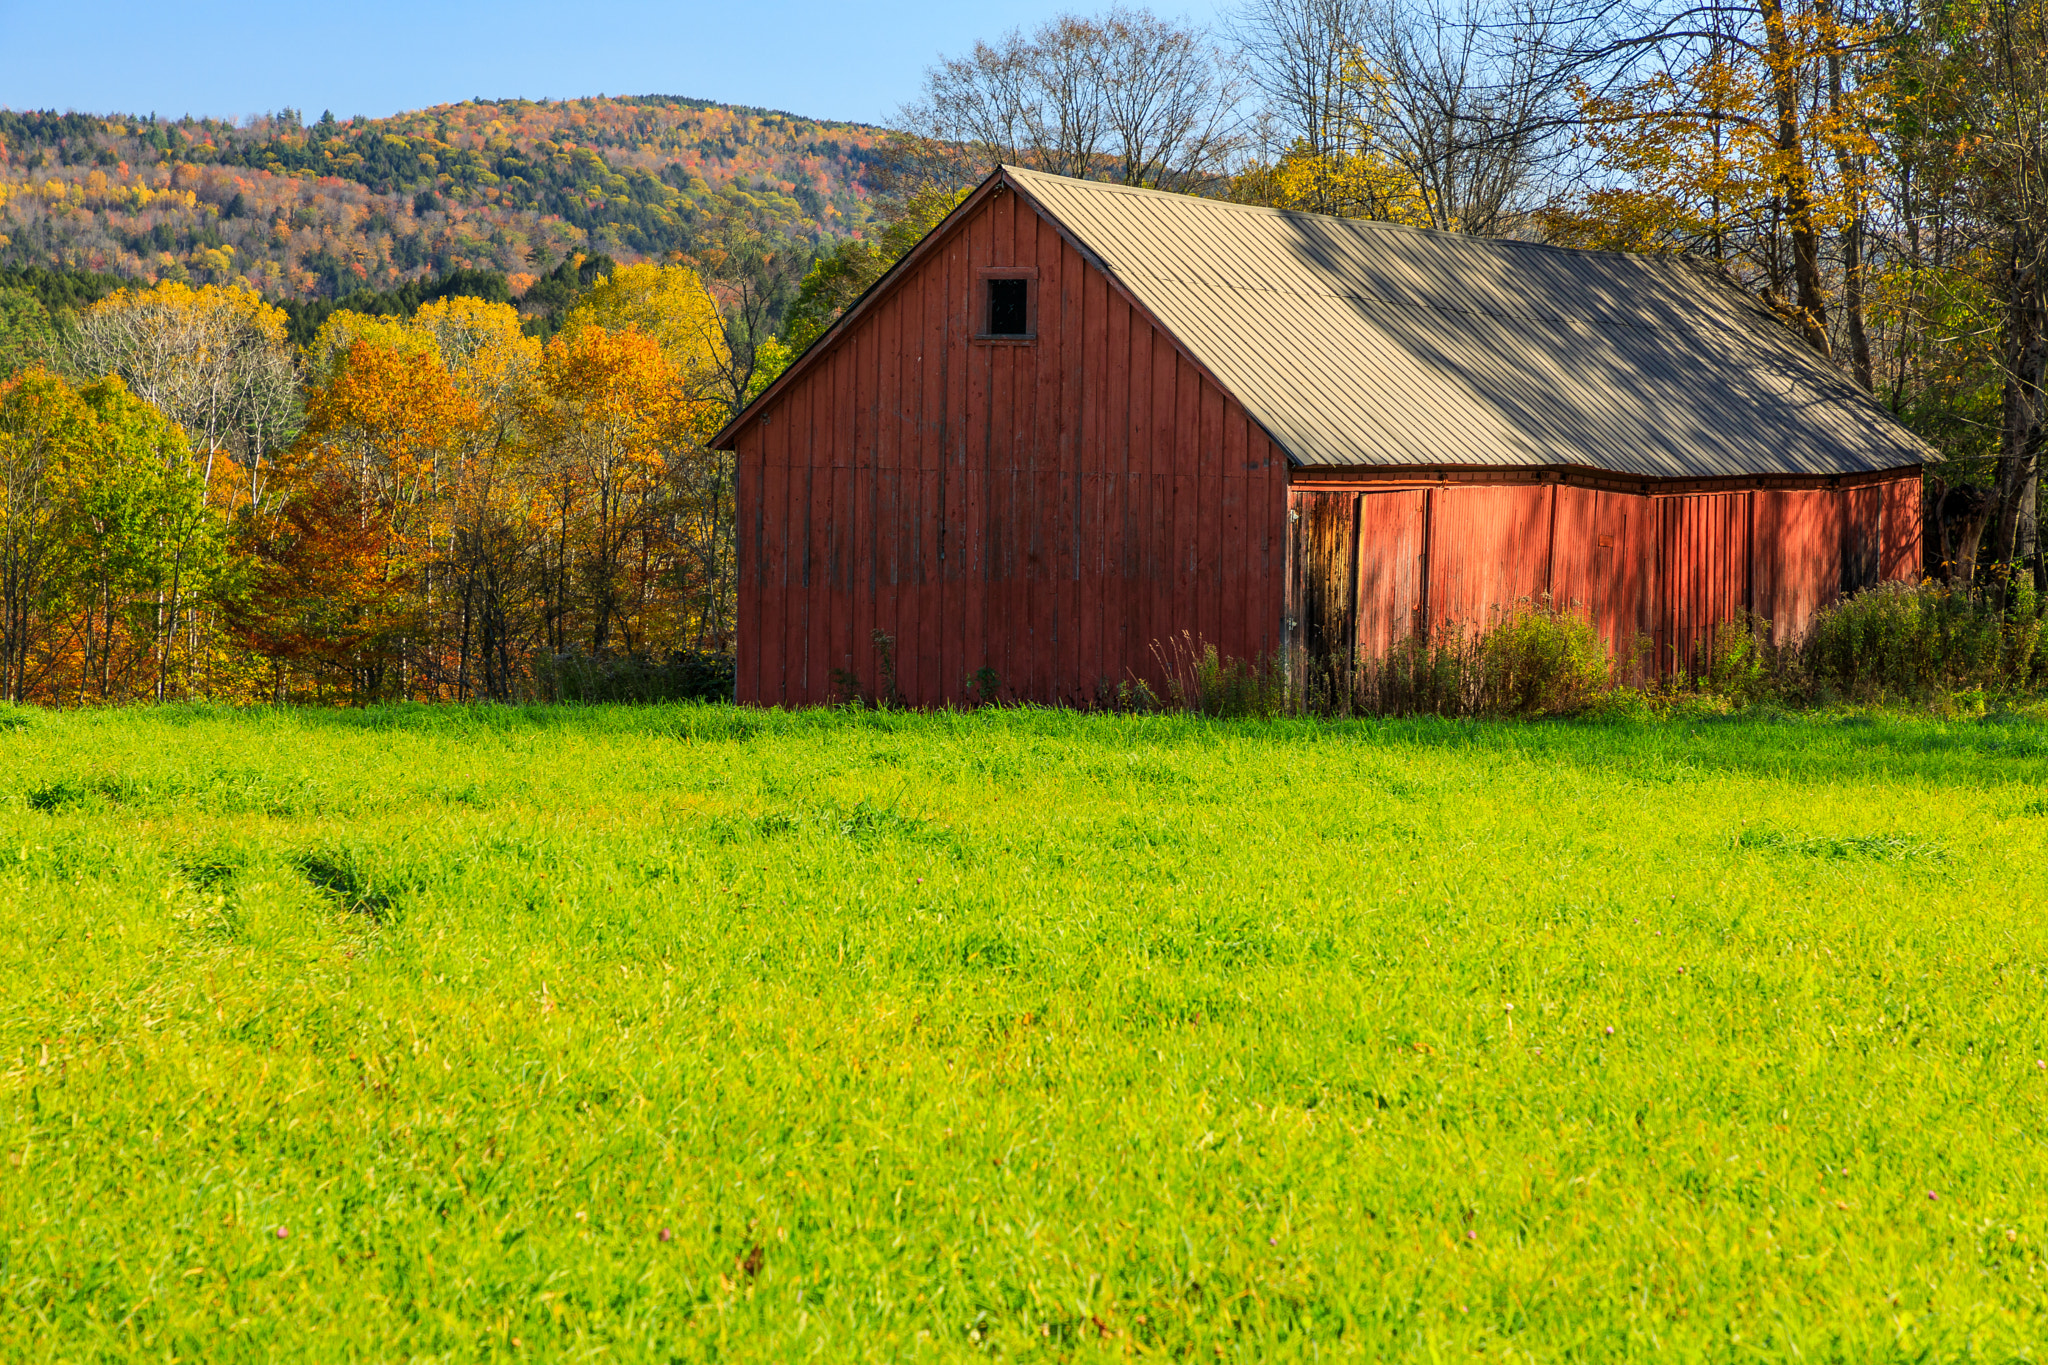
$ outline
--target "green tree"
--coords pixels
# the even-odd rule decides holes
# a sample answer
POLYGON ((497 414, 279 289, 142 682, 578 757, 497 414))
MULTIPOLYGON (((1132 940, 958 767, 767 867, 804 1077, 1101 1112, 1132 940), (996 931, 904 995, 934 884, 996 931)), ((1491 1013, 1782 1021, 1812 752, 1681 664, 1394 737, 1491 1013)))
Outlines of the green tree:
POLYGON ((759 392, 831 327, 834 322, 971 193, 971 189, 947 189, 929 181, 910 193, 874 239, 848 238, 820 253, 803 279, 784 319, 782 335, 763 346, 748 398, 759 392))
POLYGON ((37 367, 0 386, 0 688, 10 700, 162 693, 178 639, 183 598, 219 587, 229 566, 220 552, 221 523, 204 509, 202 474, 179 427, 112 377, 80 389, 37 367))
POLYGON ((162 698, 186 600, 213 596, 225 583, 222 523, 206 511, 202 473, 180 428, 112 377, 80 390, 78 398, 93 422, 90 444, 71 468, 59 521, 68 612, 78 620, 77 696, 118 696, 123 678, 153 677, 153 694, 162 698))
POLYGON ((0 380, 37 365, 46 365, 52 362, 58 350, 55 327, 48 311, 34 294, 23 289, 0 288, 0 380))

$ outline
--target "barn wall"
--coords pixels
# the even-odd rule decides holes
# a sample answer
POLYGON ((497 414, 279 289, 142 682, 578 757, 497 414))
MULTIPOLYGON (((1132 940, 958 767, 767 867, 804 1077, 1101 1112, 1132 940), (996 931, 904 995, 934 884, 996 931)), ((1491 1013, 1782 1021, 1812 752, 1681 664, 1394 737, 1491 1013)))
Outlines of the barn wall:
POLYGON ((1781 641, 1802 635, 1816 610, 1849 591, 1917 574, 1919 478, 1914 474, 1850 488, 1764 489, 1647 494, 1549 482, 1351 488, 1311 485, 1294 489, 1296 563, 1290 598, 1299 626, 1296 645, 1312 657, 1377 656, 1414 631, 1484 630, 1516 601, 1547 601, 1590 618, 1613 655, 1626 659, 1646 644, 1645 666, 1662 675, 1693 667, 1719 625, 1753 610, 1781 641))
POLYGON ((882 690, 877 631, 893 640, 896 694, 911 705, 963 702, 977 672, 991 669, 1005 698, 1085 703, 1134 674, 1159 682, 1150 644, 1187 631, 1240 658, 1273 654, 1280 645, 1287 509, 1285 456, 1144 314, 1015 193, 988 198, 803 367, 769 406, 738 433, 739 700, 764 704, 807 705, 882 690), (1035 268, 1036 342, 974 341, 983 269, 1035 268))

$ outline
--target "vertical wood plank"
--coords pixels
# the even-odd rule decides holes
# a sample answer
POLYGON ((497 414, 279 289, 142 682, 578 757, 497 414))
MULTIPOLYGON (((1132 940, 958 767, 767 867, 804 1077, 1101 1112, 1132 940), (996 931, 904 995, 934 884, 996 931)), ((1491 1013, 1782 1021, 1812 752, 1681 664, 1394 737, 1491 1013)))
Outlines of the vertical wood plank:
POLYGON ((1192 553, 1196 631, 1224 650, 1222 557, 1220 552, 1224 510, 1224 491, 1222 487, 1222 394, 1191 366, 1186 366, 1196 405, 1192 417, 1197 493, 1197 512, 1192 553))
MULTIPOLYGON (((964 679, 989 663, 984 629, 988 573, 986 526, 985 473, 989 456, 989 348, 969 344, 964 357, 962 484, 963 514, 961 519, 963 595, 960 619, 961 662, 951 686, 964 687, 964 679)), ((961 275, 956 284, 956 330, 963 336, 971 335, 974 325, 971 313, 979 306, 974 270, 989 258, 993 225, 986 210, 970 223, 963 239, 968 251, 960 263, 961 275)))
POLYGON ((946 530, 941 689, 946 699, 957 702, 963 697, 962 681, 968 668, 965 659, 969 596, 978 589, 970 565, 972 535, 968 521, 967 456, 970 439, 970 418, 967 410, 968 370, 976 359, 965 340, 966 284, 962 278, 970 258, 969 243, 979 212, 947 246, 940 286, 942 299, 940 340, 947 362, 943 401, 945 434, 944 458, 946 530))
MULTIPOLYGON (((905 642, 902 626, 904 608, 903 541, 900 416, 901 296, 895 295, 882 301, 870 330, 877 339, 873 413, 876 496, 876 547, 874 628, 890 637, 899 668, 905 642)), ((895 685, 899 698, 903 690, 900 678, 895 685)))
POLYGON ((858 536, 850 385, 851 349, 842 343, 827 359, 822 372, 818 401, 819 421, 830 439, 830 484, 825 503, 831 510, 827 528, 829 550, 827 572, 827 669, 846 673, 855 669, 852 613, 858 536))
POLYGON ((942 663, 948 616, 946 605, 948 564, 943 555, 947 547, 946 392, 954 362, 946 340, 945 255, 942 251, 923 265, 917 278, 920 315, 918 333, 919 455, 925 524, 920 538, 923 561, 920 692, 925 705, 941 705, 947 700, 942 663))
POLYGON ((761 424, 754 420, 739 435, 733 455, 735 524, 736 610, 734 622, 735 702, 749 705, 759 701, 759 663, 761 651, 759 616, 762 594, 758 576, 760 549, 761 471, 764 455, 761 424))
POLYGON ((1175 554, 1175 478, 1178 453, 1175 440, 1178 411, 1176 382, 1179 356, 1170 339, 1148 324, 1145 331, 1150 345, 1152 419, 1148 427, 1149 447, 1147 454, 1151 489, 1151 521, 1145 535, 1150 554, 1148 580, 1151 590, 1151 608, 1146 635, 1138 644, 1138 652, 1153 663, 1148 672, 1160 685, 1165 680, 1151 651, 1176 633, 1175 594, 1180 567, 1175 554))
POLYGON ((1249 503, 1253 487, 1247 464, 1249 435, 1246 422, 1236 406, 1223 399, 1219 409, 1220 513, 1218 538, 1210 548, 1217 565, 1219 580, 1220 646, 1241 659, 1256 660, 1258 634, 1251 617, 1251 526, 1249 503))
POLYGON ((801 533, 807 553, 801 564, 803 620, 790 622, 794 640, 790 656, 792 702, 815 700, 830 657, 830 604, 833 526, 837 512, 832 504, 831 464, 833 459, 829 409, 830 369, 822 363, 803 384, 801 426, 792 428, 792 533, 801 533))
POLYGON ((1156 391, 1151 330, 1132 309, 1131 323, 1130 390, 1129 561, 1129 603, 1126 613, 1126 635, 1121 648, 1121 662, 1136 675, 1156 682, 1147 645, 1154 636, 1154 583, 1158 575, 1155 501, 1156 487, 1153 477, 1153 428, 1156 391))
POLYGON ((1064 453, 1061 428, 1060 382, 1063 374, 1060 256, 1061 239, 1043 219, 1027 208, 1025 215, 1031 238, 1030 254, 1040 273, 1036 295, 1038 340, 1032 351, 1034 389, 1025 418, 1032 435, 1022 473, 1031 489, 1033 545, 1029 608, 1034 645, 1034 696, 1051 702, 1060 699, 1060 682, 1057 598, 1063 580, 1059 570, 1064 533, 1060 477, 1064 453))
POLYGON ((786 571, 788 528, 788 425, 791 404, 786 400, 772 416, 768 453, 763 464, 764 533, 762 537, 760 575, 763 586, 761 625, 764 650, 758 675, 759 698, 764 704, 779 705, 787 703, 784 672, 788 655, 785 631, 790 595, 786 571))
POLYGON ((1135 614, 1142 583, 1138 570, 1142 558, 1137 529, 1143 505, 1139 497, 1138 441, 1134 437, 1144 420, 1145 396, 1134 382, 1137 340, 1131 308, 1119 293, 1107 292, 1108 375, 1104 396, 1104 425, 1107 441, 1104 564, 1105 588, 1101 597, 1104 613, 1102 656, 1114 687, 1130 678, 1131 644, 1140 626, 1135 614))
POLYGON ((1891 480, 1882 485, 1881 576, 1886 581, 1910 581, 1920 575, 1923 554, 1920 506, 1922 497, 1920 476, 1917 471, 1908 477, 1891 480))
POLYGON ((1167 339, 1170 356, 1173 399, 1172 433, 1167 446, 1172 460, 1173 515, 1170 529, 1173 584, 1173 607, 1169 631, 1172 636, 1199 635, 1201 617, 1199 560, 1206 547, 1200 539, 1200 507, 1202 496, 1200 436, 1200 379, 1195 369, 1167 339))
POLYGON ((839 405, 854 433, 849 462, 854 519, 849 570, 851 667, 871 696, 879 686, 878 653, 872 638, 877 625, 881 528, 879 524, 880 498, 875 419, 879 363, 877 330, 872 326, 860 328, 843 348, 847 359, 839 405))
POLYGON ((773 416, 785 424, 783 453, 778 451, 774 441, 773 423, 764 428, 757 425, 760 456, 753 472, 757 558, 751 575, 758 595, 754 616, 757 646, 752 673, 755 703, 771 704, 769 666, 779 660, 780 590, 771 580, 767 569, 772 553, 770 538, 779 532, 771 502, 773 487, 769 466, 779 453, 786 464, 787 406, 785 402, 773 416))
POLYGON ((1113 432, 1109 424, 1115 388, 1110 372, 1114 357, 1109 335, 1109 298, 1106 278, 1091 266, 1081 268, 1082 354, 1077 398, 1080 428, 1075 459, 1081 476, 1077 593, 1078 607, 1077 684, 1091 700, 1108 680, 1106 639, 1109 626, 1104 598, 1109 589, 1107 554, 1111 531, 1109 466, 1113 432))
MULTIPOLYGON (((1052 626, 1056 639, 1055 681, 1061 697, 1072 704, 1085 704, 1082 675, 1080 582, 1083 551, 1082 468, 1078 449, 1084 342, 1080 263, 1063 237, 1049 232, 1049 253, 1057 262, 1058 303, 1057 426, 1057 554, 1049 568, 1055 583, 1052 626)), ((1044 297, 1051 299, 1054 292, 1048 287, 1044 297)))

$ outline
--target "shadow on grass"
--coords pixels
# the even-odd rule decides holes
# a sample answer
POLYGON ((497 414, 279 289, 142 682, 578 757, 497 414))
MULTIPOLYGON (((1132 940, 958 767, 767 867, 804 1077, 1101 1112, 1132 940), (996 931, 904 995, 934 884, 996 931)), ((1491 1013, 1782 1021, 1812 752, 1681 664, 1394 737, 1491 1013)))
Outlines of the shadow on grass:
POLYGON ((171 705, 151 713, 168 725, 251 720, 309 731, 374 731, 463 738, 523 733, 660 738, 688 742, 743 742, 761 738, 882 733, 997 742, 1005 738, 1051 738, 1207 748, 1225 744, 1321 745, 1492 752, 1603 769, 1682 768, 1794 777, 1839 772, 1845 764, 1882 773, 1994 785, 2038 780, 2048 753, 2048 723, 2016 712, 1955 720, 1897 712, 1805 713, 1768 710, 1704 716, 1490 720, 1433 718, 1217 720, 1177 713, 1113 714, 1034 706, 927 712, 836 706, 783 711, 716 703, 576 706, 406 703, 344 709, 171 705))

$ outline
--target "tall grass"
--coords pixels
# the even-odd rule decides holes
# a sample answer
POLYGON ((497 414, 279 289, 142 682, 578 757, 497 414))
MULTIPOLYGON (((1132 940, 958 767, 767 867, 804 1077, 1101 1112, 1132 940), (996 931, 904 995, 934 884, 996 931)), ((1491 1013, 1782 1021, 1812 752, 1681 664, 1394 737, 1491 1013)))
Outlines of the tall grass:
POLYGON ((1320 715, 1533 716, 1611 709, 1620 695, 1653 702, 1698 693, 1737 705, 1765 702, 1788 706, 1923 703, 1958 697, 2036 698, 2048 690, 2048 650, 2043 650, 2043 624, 2030 588, 1988 593, 1926 582, 1885 584, 1850 596, 1817 612, 1802 638, 1774 644, 1771 621, 1746 614, 1720 625, 1679 675, 1635 689, 1648 641, 1639 642, 1621 658, 1611 658, 1588 620, 1545 601, 1524 601, 1497 612, 1491 626, 1477 630, 1453 625, 1425 640, 1409 637, 1383 656, 1346 666, 1336 661, 1303 661, 1291 702, 1296 707, 1320 715))
MULTIPOLYGON (((1288 709, 1288 692, 1284 671, 1263 660, 1244 660, 1221 655, 1216 646, 1185 632, 1152 645, 1152 651, 1165 676, 1170 705, 1185 712, 1225 719, 1264 718, 1282 714, 1288 709)), ((1126 710, 1135 703, 1154 702, 1148 690, 1141 693, 1127 687, 1119 699, 1126 710)))
POLYGON ((1610 683, 1610 665, 1603 643, 1586 618, 1543 599, 1518 602, 1496 611, 1490 625, 1481 629, 1453 622, 1424 639, 1409 636, 1383 657, 1362 659, 1354 666, 1306 663, 1300 700, 1310 713, 1329 715, 1527 716, 1572 713, 1590 705, 1610 683))

